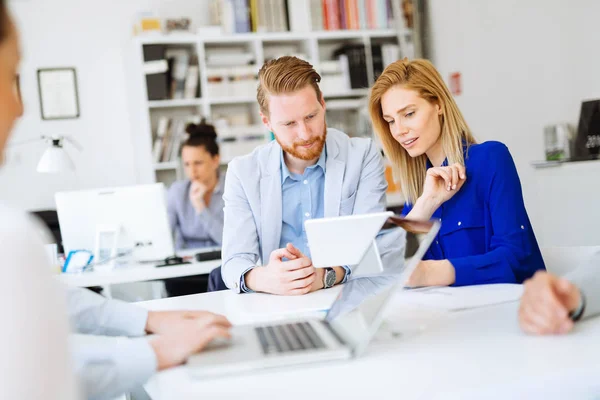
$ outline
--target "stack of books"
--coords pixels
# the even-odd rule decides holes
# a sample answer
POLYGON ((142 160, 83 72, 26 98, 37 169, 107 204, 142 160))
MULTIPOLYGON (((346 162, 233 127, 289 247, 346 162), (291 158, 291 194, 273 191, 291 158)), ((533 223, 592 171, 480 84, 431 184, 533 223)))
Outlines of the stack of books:
POLYGON ((209 99, 228 97, 246 97, 255 94, 258 82, 257 78, 258 72, 258 68, 255 63, 255 57, 252 53, 246 52, 243 47, 225 47, 223 48, 211 48, 206 50, 207 76, 207 83, 206 94, 209 99))
POLYGON ((287 4, 286 0, 214 0, 219 11, 219 15, 222 29, 224 34, 258 32, 281 32, 288 31, 288 21, 287 4))
POLYGON ((393 16, 391 0, 213 0, 218 11, 222 31, 227 34, 257 32, 313 31, 332 30, 387 29, 393 27, 393 16))
POLYGON ((199 70, 197 57, 193 53, 191 48, 179 47, 170 48, 164 45, 144 45, 144 67, 146 78, 148 100, 186 99, 190 99, 199 97, 199 70))
POLYGON ((288 0, 288 14, 294 16, 290 20, 291 31, 302 31, 343 30, 387 29, 393 27, 393 16, 391 0, 288 0))
POLYGON ((157 163, 175 161, 179 159, 179 151, 182 143, 186 140, 187 136, 185 129, 189 123, 199 124, 201 119, 199 116, 177 117, 173 117, 161 116, 158 120, 156 131, 154 136, 153 153, 153 161, 157 163))

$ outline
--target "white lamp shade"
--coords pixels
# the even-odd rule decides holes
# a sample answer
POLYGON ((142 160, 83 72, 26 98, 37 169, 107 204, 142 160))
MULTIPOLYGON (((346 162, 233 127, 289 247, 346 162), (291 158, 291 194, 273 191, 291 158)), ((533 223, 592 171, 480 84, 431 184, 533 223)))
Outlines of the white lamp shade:
POLYGON ((75 168, 74 163, 66 152, 62 147, 53 145, 46 149, 37 166, 37 171, 41 173, 57 173, 76 169, 75 168))

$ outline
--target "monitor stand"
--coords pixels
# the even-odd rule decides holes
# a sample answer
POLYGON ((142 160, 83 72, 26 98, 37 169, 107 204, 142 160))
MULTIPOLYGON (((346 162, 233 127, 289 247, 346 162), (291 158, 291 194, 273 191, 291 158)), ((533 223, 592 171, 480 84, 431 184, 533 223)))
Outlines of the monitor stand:
POLYGON ((118 250, 119 237, 121 230, 121 225, 97 225, 96 230, 96 235, 94 256, 94 260, 93 262, 95 270, 109 270, 114 268, 118 250))

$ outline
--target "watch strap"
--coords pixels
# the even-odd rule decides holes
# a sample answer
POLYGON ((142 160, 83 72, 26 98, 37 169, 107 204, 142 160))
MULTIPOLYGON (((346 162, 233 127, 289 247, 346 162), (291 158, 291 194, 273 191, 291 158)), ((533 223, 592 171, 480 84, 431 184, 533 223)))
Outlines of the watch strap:
POLYGON ((572 321, 576 322, 581 319, 583 315, 585 310, 586 300, 584 295, 583 292, 580 292, 580 302, 579 306, 575 310, 570 313, 569 312, 569 317, 572 321))

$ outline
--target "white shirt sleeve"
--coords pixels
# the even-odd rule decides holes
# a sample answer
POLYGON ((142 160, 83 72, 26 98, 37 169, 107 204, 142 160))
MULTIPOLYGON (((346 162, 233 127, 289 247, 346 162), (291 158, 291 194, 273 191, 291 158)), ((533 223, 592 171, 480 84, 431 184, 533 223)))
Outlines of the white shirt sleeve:
POLYGON ((73 400, 77 398, 75 382, 68 350, 68 326, 64 299, 57 284, 51 275, 49 261, 44 250, 40 231, 28 217, 21 212, 0 205, 0 252, 2 263, 2 277, 0 281, 0 314, 2 318, 2 327, 0 331, 0 373, 2 380, 0 387, 0 399, 32 399, 73 400))

